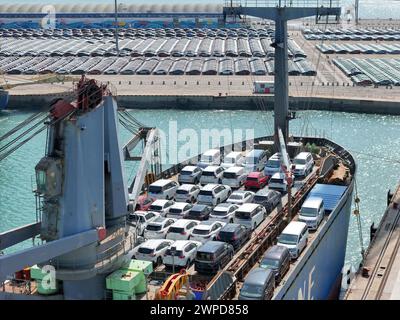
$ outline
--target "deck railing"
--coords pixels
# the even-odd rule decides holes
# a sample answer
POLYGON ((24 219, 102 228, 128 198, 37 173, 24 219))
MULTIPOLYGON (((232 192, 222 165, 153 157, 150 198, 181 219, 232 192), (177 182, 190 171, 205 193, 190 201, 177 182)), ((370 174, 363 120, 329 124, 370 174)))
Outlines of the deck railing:
POLYGON ((224 0, 224 7, 240 7, 238 6, 247 7, 303 7, 307 7, 314 8, 319 7, 332 8, 341 6, 341 0, 224 0))

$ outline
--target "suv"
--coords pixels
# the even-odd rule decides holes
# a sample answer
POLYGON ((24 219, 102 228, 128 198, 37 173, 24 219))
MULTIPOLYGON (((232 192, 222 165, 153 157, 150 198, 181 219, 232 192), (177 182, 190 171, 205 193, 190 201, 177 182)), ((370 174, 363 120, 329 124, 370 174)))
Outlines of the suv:
POLYGON ((190 238, 192 240, 198 241, 203 243, 214 239, 218 233, 225 224, 225 223, 217 221, 205 221, 194 227, 191 233, 190 238))
POLYGON ((294 158, 293 162, 294 168, 293 172, 296 177, 305 177, 310 173, 312 172, 314 165, 314 160, 311 153, 309 152, 301 152, 294 158))
POLYGON ((282 203, 281 196, 280 192, 273 190, 268 189, 268 187, 266 187, 262 189, 258 191, 257 191, 253 199, 253 203, 259 204, 264 206, 266 210, 267 214, 271 213, 273 209, 278 206, 282 208, 282 203))
POLYGON ((264 174, 269 177, 270 177, 276 173, 281 171, 281 168, 282 158, 280 153, 275 153, 275 154, 271 156, 268 160, 264 169, 264 174))
POLYGON ((134 249, 134 258, 140 260, 149 261, 153 262, 153 265, 162 265, 162 257, 167 249, 173 244, 173 240, 159 239, 152 239, 144 242, 134 249))
POLYGON ((144 238, 147 239, 163 239, 165 238, 169 228, 176 220, 171 218, 157 217, 156 219, 148 223, 144 231, 144 238))
POLYGON ((220 221, 229 223, 233 222, 234 215, 235 211, 240 207, 238 205, 229 203, 222 203, 215 207, 210 215, 209 219, 212 221, 220 221))
POLYGON ((289 251, 285 246, 274 245, 267 250, 265 254, 260 263, 260 267, 266 269, 271 269, 275 275, 275 280, 278 284, 290 268, 290 256, 289 251))
POLYGON ((197 251, 195 262, 195 271, 201 274, 212 274, 217 272, 223 268, 233 257, 234 251, 233 246, 224 242, 216 241, 209 241, 201 246, 197 251))
POLYGON ((165 200, 173 199, 175 195, 175 193, 179 186, 179 184, 175 181, 170 180, 166 179, 161 179, 149 185, 148 193, 150 197, 158 199, 167 199, 165 200))
POLYGON ((207 205, 197 204, 198 205, 194 205, 184 218, 189 219, 204 221, 202 220, 208 220, 212 209, 211 207, 207 205))
POLYGON ((198 225, 200 221, 182 219, 178 219, 175 223, 171 225, 167 232, 166 239, 175 240, 188 240, 190 236, 190 234, 194 227, 198 225))
POLYGON ((320 224, 323 219, 325 211, 323 199, 320 197, 308 197, 304 202, 300 210, 299 214, 299 218, 298 220, 303 222, 307 224, 308 228, 311 230, 316 230, 320 224))
POLYGON ((176 191, 175 196, 175 200, 178 201, 193 203, 195 202, 200 191, 200 187, 196 185, 190 184, 182 184, 176 191))
POLYGON ((191 208, 192 210, 193 205, 185 202, 176 202, 175 204, 171 206, 169 211, 166 216, 168 217, 179 218, 177 219, 185 217, 190 210, 191 208))
POLYGON ((208 184, 201 189, 197 199, 199 204, 205 204, 214 206, 219 204, 219 203, 223 202, 230 196, 231 192, 231 188, 228 186, 216 184, 208 184))
POLYGON ((244 184, 246 189, 248 189, 253 188, 258 189, 262 188, 267 185, 269 177, 268 179, 267 175, 266 177, 263 171, 259 171, 261 172, 253 172, 249 173, 244 184))
POLYGON ((241 190, 236 190, 238 191, 234 191, 226 201, 226 202, 238 205, 241 205, 245 203, 251 203, 255 195, 254 192, 241 190))
POLYGON ((263 221, 266 215, 266 211, 264 207, 260 205, 251 203, 247 203, 242 205, 236 210, 234 220, 235 223, 241 224, 253 230, 263 221))
POLYGON ((180 172, 178 176, 178 182, 181 183, 190 183, 197 184, 200 182, 200 178, 202 173, 202 171, 199 167, 195 166, 185 166, 180 172))
POLYGON ((224 169, 223 167, 219 166, 207 166, 203 171, 200 180, 200 184, 205 185, 203 184, 214 183, 221 183, 223 177, 224 169))
POLYGON ((308 239, 308 231, 307 224, 303 222, 295 221, 291 221, 285 228, 282 232, 278 239, 277 245, 279 245, 287 247, 292 259, 297 259, 298 257, 307 245, 308 239))
POLYGON ((143 211, 136 211, 133 213, 129 214, 127 223, 132 226, 138 230, 138 235, 143 235, 144 231, 148 224, 149 223, 153 221, 158 217, 160 216, 160 214, 155 212, 143 211))
POLYGON ((231 244, 235 250, 239 249, 244 243, 250 239, 251 234, 251 230, 248 228, 242 225, 233 223, 228 223, 230 224, 227 224, 221 229, 216 237, 216 240, 225 242, 231 244))
MULTIPOLYGON (((271 178, 269 182, 269 188, 278 190, 284 193, 287 192, 288 184, 288 182, 284 173, 280 172, 276 172, 271 178)), ((293 183, 292 181, 292 185, 293 187, 293 183)))
POLYGON ((179 240, 174 242, 171 246, 164 254, 163 258, 163 262, 166 267, 170 267, 174 266, 183 267, 189 268, 192 263, 195 259, 198 248, 203 244, 197 241, 187 240, 179 240))
POLYGON ((150 211, 156 212, 160 213, 161 216, 166 216, 166 215, 171 207, 175 202, 172 200, 156 200, 150 205, 149 210, 150 211))

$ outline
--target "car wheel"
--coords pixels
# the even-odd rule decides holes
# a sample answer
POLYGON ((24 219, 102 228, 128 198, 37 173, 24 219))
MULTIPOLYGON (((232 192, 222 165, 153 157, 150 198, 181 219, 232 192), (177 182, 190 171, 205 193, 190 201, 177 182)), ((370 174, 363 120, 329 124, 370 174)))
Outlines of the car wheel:
POLYGON ((216 203, 217 205, 220 204, 220 199, 217 199, 216 203))

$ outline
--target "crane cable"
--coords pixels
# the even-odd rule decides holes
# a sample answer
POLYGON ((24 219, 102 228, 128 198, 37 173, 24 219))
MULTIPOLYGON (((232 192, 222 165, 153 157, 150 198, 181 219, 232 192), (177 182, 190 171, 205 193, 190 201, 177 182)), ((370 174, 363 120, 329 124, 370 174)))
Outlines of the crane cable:
POLYGON ((358 234, 360 243, 360 245, 362 260, 364 260, 365 256, 364 242, 363 239, 362 226, 360 214, 360 209, 359 205, 360 201, 358 194, 357 181, 355 176, 354 178, 354 188, 355 193, 354 198, 354 207, 353 213, 355 216, 358 230, 358 234))

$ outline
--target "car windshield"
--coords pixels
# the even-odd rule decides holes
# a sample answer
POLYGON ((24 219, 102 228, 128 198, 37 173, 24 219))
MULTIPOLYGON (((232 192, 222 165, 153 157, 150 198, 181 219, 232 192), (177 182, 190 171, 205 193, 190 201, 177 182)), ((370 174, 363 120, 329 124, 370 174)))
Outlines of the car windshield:
POLYGON ((247 180, 250 181, 258 181, 258 178, 256 177, 247 177, 247 180))
POLYGON ((142 216, 138 216, 140 215, 132 214, 134 215, 130 215, 130 217, 129 217, 132 222, 138 222, 138 221, 142 223, 145 222, 144 217, 142 216))
POLYGON ((240 292, 240 295, 252 298, 261 297, 263 293, 263 288, 260 286, 251 285, 247 284, 244 284, 240 292))
POLYGON ((233 194, 228 198, 231 200, 241 200, 243 199, 243 195, 239 194, 233 194))
POLYGON ((182 233, 184 232, 184 228, 176 227, 170 227, 168 231, 170 233, 182 233))
POLYGON ((297 238, 299 238, 295 235, 289 234, 281 234, 278 239, 278 242, 284 244, 292 245, 296 245, 297 243, 297 238))
POLYGON ((158 205, 151 205, 149 209, 151 210, 149 211, 161 211, 163 209, 162 206, 158 205))
POLYGON ((201 190, 199 194, 205 196, 212 196, 213 195, 212 192, 213 191, 201 190))
POLYGON ((202 155, 201 157, 201 161, 204 162, 208 162, 208 163, 212 162, 212 156, 202 155))
POLYGON ((140 247, 138 250, 139 253, 144 254, 152 254, 154 251, 154 249, 152 249, 144 247, 140 247))
POLYGON ((269 268, 274 269, 279 267, 279 260, 264 258, 260 264, 260 267, 265 268, 269 268))
POLYGON ((235 163, 235 158, 231 157, 227 157, 224 159, 224 163, 235 163))
POLYGON ((316 217, 317 215, 317 210, 314 208, 312 208, 302 207, 300 211, 300 215, 305 216, 312 217, 316 217))
POLYGON ((278 168, 280 165, 280 161, 278 160, 268 160, 267 165, 267 167, 274 168, 278 168))
POLYGON ((182 175, 190 175, 193 173, 190 171, 183 170, 179 173, 182 175))
POLYGON ((188 190, 184 190, 180 189, 175 192, 178 194, 188 194, 188 190))
POLYGON ((257 195, 254 197, 254 201, 257 202, 263 202, 268 200, 268 197, 267 196, 263 196, 257 195))
POLYGON ((275 178, 273 179, 271 178, 269 183, 271 184, 272 183, 282 184, 283 183, 283 179, 279 179, 275 178))
POLYGON ((151 231, 160 231, 162 228, 162 226, 157 224, 158 225, 154 225, 151 224, 147 225, 146 230, 151 231))
POLYGON ((192 234, 193 235, 207 235, 209 234, 209 230, 199 229, 195 229, 197 228, 193 229, 192 234))
POLYGON ((218 210, 214 209, 212 214, 215 216, 224 216, 228 213, 227 212, 226 210, 220 210, 222 209, 218 210))
POLYGON ((236 173, 230 172, 224 172, 223 177, 227 179, 235 179, 236 177, 236 173))
POLYGON ((234 234, 234 232, 221 231, 220 233, 219 231, 218 237, 223 241, 229 241, 233 238, 234 234))
POLYGON ((202 213, 202 211, 196 210, 191 210, 189 213, 190 216, 200 216, 202 213))
POLYGON ((215 174, 215 172, 213 171, 203 171, 202 176, 214 176, 215 174))
POLYGON ((302 165, 306 164, 306 160, 304 159, 294 159, 294 164, 297 164, 302 165))
POLYGON ((239 219, 251 219, 251 216, 249 212, 240 211, 236 211, 235 216, 239 219))
POLYGON ((149 192, 151 193, 155 193, 155 194, 163 192, 162 191, 162 187, 158 186, 153 186, 155 185, 149 187, 149 192))
POLYGON ((173 247, 169 249, 168 249, 165 254, 165 255, 172 256, 183 256, 183 252, 181 250, 177 250, 175 249, 177 248, 173 247))
POLYGON ((211 253, 199 252, 198 251, 196 257, 198 260, 207 261, 212 261, 214 257, 215 256, 211 253))

